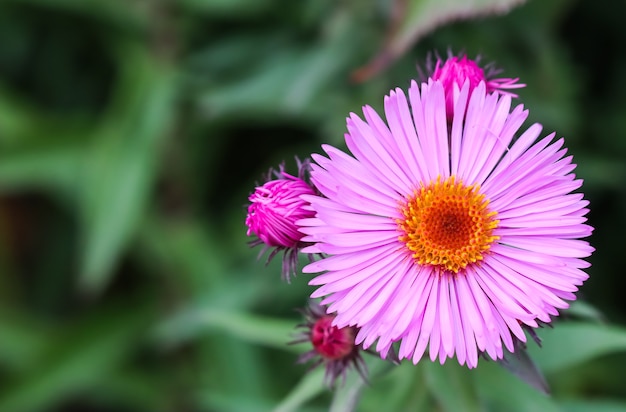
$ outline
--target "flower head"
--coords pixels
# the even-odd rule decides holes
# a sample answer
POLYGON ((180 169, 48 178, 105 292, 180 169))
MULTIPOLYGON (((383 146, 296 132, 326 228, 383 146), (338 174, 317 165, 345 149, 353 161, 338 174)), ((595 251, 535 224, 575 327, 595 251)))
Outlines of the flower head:
POLYGON ((554 134, 538 140, 542 127, 536 124, 514 138, 528 114, 521 105, 510 111, 511 95, 488 94, 485 81, 473 87, 468 79, 460 89, 451 121, 446 116, 445 83, 432 80, 419 86, 413 81, 407 95, 400 89, 391 92, 384 102, 387 125, 370 106, 363 107, 365 121, 353 113, 347 120, 346 143, 353 156, 331 146, 322 146, 328 157, 315 154, 310 178, 323 196, 304 196, 317 214, 300 222, 305 241, 314 243, 305 252, 326 254, 325 258, 304 267, 304 273, 323 272, 309 282, 320 287, 311 296, 324 298, 321 303, 336 315, 333 323, 337 328, 359 327, 355 342, 367 349, 377 341, 376 350, 384 357, 395 342, 399 342, 399 358, 410 358, 416 364, 428 348, 431 360, 456 357, 459 363, 475 368, 482 353, 495 360, 503 358, 504 348, 514 353, 516 340, 526 342, 523 324, 534 329, 542 322, 549 323, 568 303, 588 275, 582 270, 590 265, 582 259, 590 255, 594 249, 580 238, 591 235, 592 228, 585 224, 588 203, 580 193, 572 193, 583 184, 573 173, 575 166, 563 147, 563 139, 553 141, 554 134))
POLYGON ((310 343, 313 348, 299 357, 298 363, 305 363, 317 357, 310 369, 312 369, 324 363, 325 368, 325 380, 328 387, 333 387, 337 378, 341 377, 344 382, 349 368, 354 367, 364 380, 367 380, 366 375, 367 367, 361 356, 361 348, 355 344, 356 328, 352 327, 339 328, 333 325, 334 315, 327 315, 324 308, 315 302, 311 302, 309 306, 303 312, 307 322, 299 326, 305 330, 291 343, 310 343))
POLYGON ((267 177, 267 182, 257 187, 249 197, 250 204, 245 222, 248 228, 247 236, 255 235, 259 238, 251 243, 252 247, 263 243, 264 247, 259 256, 266 252, 269 248, 274 248, 268 258, 268 263, 279 251, 284 250, 282 273, 284 279, 289 280, 289 275, 295 273, 299 251, 305 244, 301 242, 302 234, 297 223, 301 219, 313 216, 314 212, 310 208, 308 202, 300 197, 304 195, 312 195, 316 193, 314 189, 306 180, 310 165, 309 161, 302 162, 298 161, 299 172, 297 177, 287 174, 284 170, 284 165, 280 166, 278 171, 271 170, 267 177))
POLYGON ((483 68, 479 66, 480 56, 474 60, 468 59, 466 55, 454 56, 450 54, 445 61, 438 57, 434 68, 427 69, 428 73, 428 77, 442 82, 445 91, 446 99, 446 111, 450 120, 454 110, 454 103, 465 81, 469 81, 470 87, 470 91, 479 85, 480 81, 485 83, 487 93, 497 92, 504 95, 509 95, 514 98, 518 96, 509 90, 525 87, 525 84, 518 83, 519 78, 499 78, 495 77, 502 71, 494 68, 493 64, 488 64, 483 68))

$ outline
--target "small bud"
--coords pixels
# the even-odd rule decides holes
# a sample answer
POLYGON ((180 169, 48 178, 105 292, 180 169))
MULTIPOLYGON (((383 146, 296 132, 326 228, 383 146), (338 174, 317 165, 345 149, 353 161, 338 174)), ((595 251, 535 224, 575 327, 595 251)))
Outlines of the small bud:
POLYGON ((361 355, 362 349, 359 345, 355 345, 355 339, 358 329, 354 327, 339 328, 331 324, 336 316, 326 314, 324 307, 312 301, 309 306, 302 311, 306 319, 306 323, 298 326, 305 330, 291 343, 310 343, 313 349, 299 356, 298 363, 305 363, 315 358, 310 370, 321 364, 325 366, 325 383, 332 388, 337 378, 341 377, 344 383, 349 368, 354 367, 363 379, 367 382, 367 367, 361 355))
POLYGON ((282 272, 283 278, 289 281, 290 274, 295 274, 298 258, 298 251, 307 244, 301 241, 303 234, 298 231, 297 220, 313 217, 315 213, 310 207, 309 203, 300 197, 304 195, 315 195, 316 191, 312 185, 306 181, 310 165, 308 161, 302 162, 298 161, 299 172, 297 177, 286 173, 282 164, 278 171, 270 170, 266 183, 255 188, 255 190, 249 197, 250 204, 245 222, 248 228, 247 236, 256 235, 258 239, 251 242, 251 246, 264 245, 259 257, 269 249, 274 248, 267 259, 268 263, 280 250, 284 251, 282 272))
POLYGON ((355 348, 355 328, 351 327, 342 328, 340 329, 331 324, 335 316, 329 315, 325 315, 315 321, 311 328, 310 339, 314 349, 319 355, 328 360, 335 360, 343 358, 350 355, 355 348))
POLYGON ((438 57, 434 69, 431 62, 426 64, 426 74, 419 67, 418 69, 423 77, 428 77, 442 82, 445 92, 447 117, 451 119, 453 115, 454 103, 459 92, 465 82, 469 80, 470 86, 470 93, 481 81, 485 82, 487 93, 497 92, 502 95, 509 95, 514 98, 519 97, 515 93, 508 91, 511 89, 525 88, 525 84, 518 83, 519 78, 495 78, 502 70, 494 68, 494 65, 491 63, 483 67, 479 65, 480 58, 473 59, 468 59, 466 55, 462 55, 459 57, 450 55, 445 61, 438 57))

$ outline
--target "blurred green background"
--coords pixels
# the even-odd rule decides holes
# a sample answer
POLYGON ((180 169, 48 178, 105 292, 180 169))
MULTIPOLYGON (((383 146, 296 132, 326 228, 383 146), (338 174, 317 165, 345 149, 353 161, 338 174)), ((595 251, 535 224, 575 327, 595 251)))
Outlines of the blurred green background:
MULTIPOLYGON (((405 13, 396 12, 401 0, 1 0, 0 5, 0 412, 27 411, 63 412, 322 411, 431 411, 626 411, 626 315, 623 235, 626 231, 626 60, 625 1, 530 0, 507 14, 490 15, 486 8, 479 19, 447 21, 462 1, 407 1, 405 13), (390 87, 406 87, 431 50, 445 55, 448 49, 497 62, 506 77, 519 77, 527 86, 519 96, 531 111, 529 119, 566 138, 591 205, 590 222, 597 229, 590 241, 596 247, 589 278, 579 293, 580 301, 564 314, 553 330, 541 331, 545 348, 530 350, 552 387, 552 397, 539 393, 492 362, 483 362, 472 372, 453 364, 407 363, 390 371, 375 357, 368 357, 372 383, 366 387, 352 375, 335 396, 322 385, 321 370, 306 375, 307 366, 293 364, 306 345, 286 346, 300 317, 293 309, 304 306, 311 290, 302 274, 288 285, 280 281, 280 258, 265 267, 246 244, 244 221, 247 197, 266 170, 284 160, 293 172, 293 156, 305 157, 325 142, 341 146, 347 114, 368 103, 378 109, 390 87), (354 82, 354 74, 383 50, 395 50, 399 57, 362 82, 354 82), (417 43, 400 37, 408 33, 424 33, 417 43), (433 30, 432 21, 445 23, 433 30)), ((473 1, 477 8, 507 1, 473 1)))

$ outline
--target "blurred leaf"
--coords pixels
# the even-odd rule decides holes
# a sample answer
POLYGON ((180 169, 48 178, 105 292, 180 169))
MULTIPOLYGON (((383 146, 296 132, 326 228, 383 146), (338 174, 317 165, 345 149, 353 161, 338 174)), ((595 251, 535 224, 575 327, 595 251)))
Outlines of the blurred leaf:
POLYGON ((356 370, 350 369, 347 375, 345 385, 342 385, 343 381, 339 380, 335 383, 342 386, 337 386, 334 390, 334 395, 328 412, 345 412, 361 410, 360 405, 361 399, 364 391, 371 388, 373 383, 377 382, 391 371, 398 366, 388 361, 382 360, 377 354, 373 356, 369 356, 369 354, 365 354, 364 360, 367 365, 367 375, 368 381, 365 381, 356 370))
POLYGON ((358 405, 363 391, 367 386, 366 382, 357 374, 351 373, 350 378, 346 385, 336 390, 328 412, 349 412, 357 410, 358 405))
POLYGON ((84 134, 89 132, 87 121, 79 116, 75 115, 59 116, 51 115, 47 112, 35 109, 32 105, 26 103, 12 93, 8 84, 4 84, 0 78, 0 142, 3 148, 19 147, 26 142, 30 143, 34 142, 50 144, 51 137, 56 141, 69 141, 71 136, 71 141, 79 141, 84 139, 84 134))
POLYGON ((556 404, 552 398, 547 395, 536 390, 528 385, 520 384, 519 379, 492 362, 481 362, 474 373, 473 381, 478 389, 479 397, 483 403, 489 406, 489 410, 497 411, 518 412, 560 412, 560 408, 556 404))
POLYGON ((116 0, 8 0, 7 3, 24 4, 47 7, 70 12, 79 13, 116 23, 121 27, 132 27, 145 26, 147 21, 147 15, 142 7, 142 1, 116 0))
MULTIPOLYGON (((311 291, 305 279, 296 280, 290 284, 275 281, 280 280, 281 258, 277 257, 267 266, 255 259, 259 250, 252 250, 247 246, 242 215, 237 215, 237 229, 227 233, 217 233, 215 227, 199 224, 189 217, 168 221, 159 218, 152 210, 140 226, 136 251, 132 258, 140 262, 147 272, 155 276, 166 278, 177 283, 185 293, 187 311, 201 313, 205 310, 212 311, 218 308, 225 311, 244 312, 270 301, 290 309, 301 305, 311 291), (243 233, 243 237, 235 235, 230 239, 231 233, 243 233)), ((179 338, 175 344, 195 338, 204 328, 201 322, 194 322, 179 338), (200 328, 194 332, 193 327, 200 328)))
POLYGON ((204 226, 198 225, 195 220, 186 220, 180 219, 175 222, 167 222, 160 218, 158 214, 151 211, 139 227, 138 239, 140 254, 144 259, 149 271, 153 273, 165 272, 167 274, 171 273, 188 286, 190 294, 194 296, 205 296, 210 293, 212 299, 210 302, 212 307, 222 307, 222 303, 230 307, 237 304, 237 299, 230 299, 234 296, 221 296, 229 294, 223 286, 228 285, 234 293, 242 293, 242 289, 246 289, 249 282, 244 285, 234 285, 229 279, 225 279, 223 275, 231 270, 223 258, 227 251, 223 250, 224 245, 220 243, 218 235, 214 234, 204 226))
POLYGON ((258 412, 271 411, 272 404, 264 400, 249 396, 245 393, 239 392, 235 394, 229 394, 217 392, 206 392, 199 395, 200 400, 199 401, 202 406, 201 410, 227 412, 252 411, 258 412))
POLYGON ((209 14, 213 17, 218 16, 226 16, 240 18, 256 14, 266 10, 271 10, 272 0, 180 0, 181 5, 195 12, 201 12, 209 14))
POLYGON ((565 314, 584 320, 592 321, 602 323, 607 321, 603 313, 598 309, 589 303, 579 299, 571 303, 570 306, 565 312, 565 314))
POLYGON ((481 406, 476 391, 472 382, 471 372, 465 367, 459 365, 453 362, 448 362, 443 365, 424 359, 423 366, 425 381, 434 397, 435 397, 443 411, 481 411, 481 406))
POLYGON ((449 22, 506 13, 512 8, 522 4, 526 0, 478 0, 470 2, 463 0, 394 0, 392 6, 392 15, 388 32, 388 37, 382 50, 364 67, 356 71, 354 76, 357 81, 365 81, 386 67, 394 60, 403 54, 419 39, 436 28, 449 22))
POLYGON ((311 93, 317 90, 316 85, 312 85, 307 77, 307 67, 311 62, 312 56, 297 51, 297 56, 285 54, 272 56, 270 64, 262 69, 255 75, 243 80, 238 80, 229 84, 215 87, 203 96, 201 104, 213 115, 219 116, 232 111, 244 109, 249 110, 296 111, 301 110, 310 98, 311 93), (291 93, 295 89, 301 89, 301 93, 291 93))
POLYGON ((80 168, 81 157, 84 153, 84 149, 75 144, 61 144, 54 146, 37 146, 23 150, 0 153, 0 190, 23 190, 27 188, 35 188, 46 189, 55 194, 70 198, 74 198, 78 184, 78 172, 80 168))
POLYGON ((374 388, 364 392, 361 406, 364 412, 376 412, 384 410, 395 411, 429 411, 435 409, 435 403, 430 392, 430 388, 424 384, 424 363, 420 363, 413 365, 411 361, 406 361, 395 367, 386 375, 377 380, 374 388))
MULTIPOLYGON (((338 30, 337 38, 333 38, 328 47, 312 47, 305 49, 286 46, 273 52, 248 75, 225 84, 216 83, 206 92, 200 95, 200 105, 213 116, 220 116, 229 113, 239 113, 243 110, 250 110, 262 113, 301 113, 313 103, 315 97, 328 89, 343 68, 348 66, 353 52, 345 48, 346 40, 340 30, 338 30)), ((210 54, 209 50, 204 54, 210 54)))
POLYGON ((267 377, 277 377, 279 370, 281 375, 291 373, 284 368, 292 365, 293 359, 286 365, 275 361, 268 363, 264 362, 270 352, 259 346, 252 345, 236 336, 222 333, 210 333, 195 342, 202 343, 199 347, 204 348, 204 356, 198 357, 198 364, 194 367, 198 372, 192 384, 199 387, 193 396, 200 399, 201 403, 209 410, 238 412, 250 410, 269 411, 276 402, 276 394, 272 393, 274 388, 275 380, 267 377))
POLYGON ((596 412, 626 412, 626 402, 622 402, 613 400, 593 399, 594 400, 580 399, 569 399, 559 402, 563 412, 587 412, 591 411, 596 412))
POLYGON ((620 351, 626 351, 626 329, 620 327, 597 324, 573 322, 565 322, 554 325, 554 329, 546 329, 541 331, 542 349, 529 344, 529 353, 546 373, 555 372, 595 358, 604 355, 620 351))
POLYGON ((44 189, 57 195, 74 198, 76 191, 81 157, 85 155, 83 142, 88 139, 91 130, 88 123, 79 116, 50 116, 45 112, 36 110, 9 93, 0 84, 0 141, 2 149, 0 153, 0 190, 23 190, 27 188, 44 189))
POLYGON ((615 190, 619 189, 623 187, 623 182, 626 177, 626 165, 621 157, 616 158, 611 155, 606 155, 602 157, 591 156, 581 153, 582 162, 579 162, 577 174, 585 178, 585 187, 598 189, 607 188, 615 190))
POLYGON ((47 344, 46 338, 50 339, 51 333, 48 327, 44 326, 42 322, 27 318, 22 314, 16 314, 8 310, 2 310, 0 313, 0 363, 8 370, 18 373, 32 367, 39 362, 47 344))
POLYGON ((104 308, 99 315, 88 317, 82 324, 68 330, 60 339, 48 342, 49 350, 47 358, 19 379, 14 379, 0 391, 0 410, 13 412, 40 411, 71 394, 86 388, 104 378, 115 369, 134 345, 132 343, 141 337, 148 313, 145 305, 135 303, 130 306, 115 309, 111 307, 104 308))
POLYGON ((200 334, 219 332, 224 332, 248 342, 276 348, 293 352, 299 352, 294 346, 288 344, 293 338, 296 322, 287 320, 269 318, 243 313, 230 312, 218 309, 186 310, 176 315, 161 325, 156 331, 156 339, 164 344, 171 345, 188 338, 200 334))
POLYGON ((166 69, 135 48, 125 48, 124 78, 118 89, 118 106, 114 106, 109 119, 103 126, 101 133, 94 142, 85 160, 85 167, 83 192, 84 242, 85 246, 80 283, 82 290, 93 293, 97 292, 105 286, 118 258, 133 234, 142 216, 156 178, 163 140, 167 137, 173 113, 174 87, 174 76, 166 69))
POLYGON ((303 405, 320 394, 327 389, 323 382, 325 370, 323 367, 319 367, 305 374, 304 376, 293 389, 273 411, 274 412, 295 412, 300 411, 303 405))
POLYGON ((503 358, 496 362, 534 388, 546 394, 550 394, 550 389, 542 373, 528 354, 525 345, 517 340, 514 343, 514 352, 512 353, 505 351, 503 358))
POLYGON ((156 412, 167 412, 173 410, 174 399, 169 388, 171 384, 171 377, 164 374, 156 374, 151 371, 132 367, 121 370, 115 370, 104 379, 99 380, 89 391, 90 399, 98 400, 102 404, 107 405, 113 410, 119 410, 125 408, 132 410, 156 412))

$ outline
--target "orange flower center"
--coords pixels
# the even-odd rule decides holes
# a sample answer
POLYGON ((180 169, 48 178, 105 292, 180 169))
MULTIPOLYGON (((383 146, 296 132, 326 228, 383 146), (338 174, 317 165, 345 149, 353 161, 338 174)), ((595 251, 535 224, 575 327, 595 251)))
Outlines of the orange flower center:
POLYGON ((396 220, 401 234, 398 239, 404 243, 418 264, 436 266, 441 269, 457 273, 469 264, 482 260, 484 255, 489 249, 491 244, 500 237, 492 235, 499 221, 494 218, 497 213, 488 209, 489 201, 480 193, 478 185, 466 186, 451 176, 442 182, 440 178, 428 185, 415 190, 401 206, 401 212, 404 218, 396 220))

